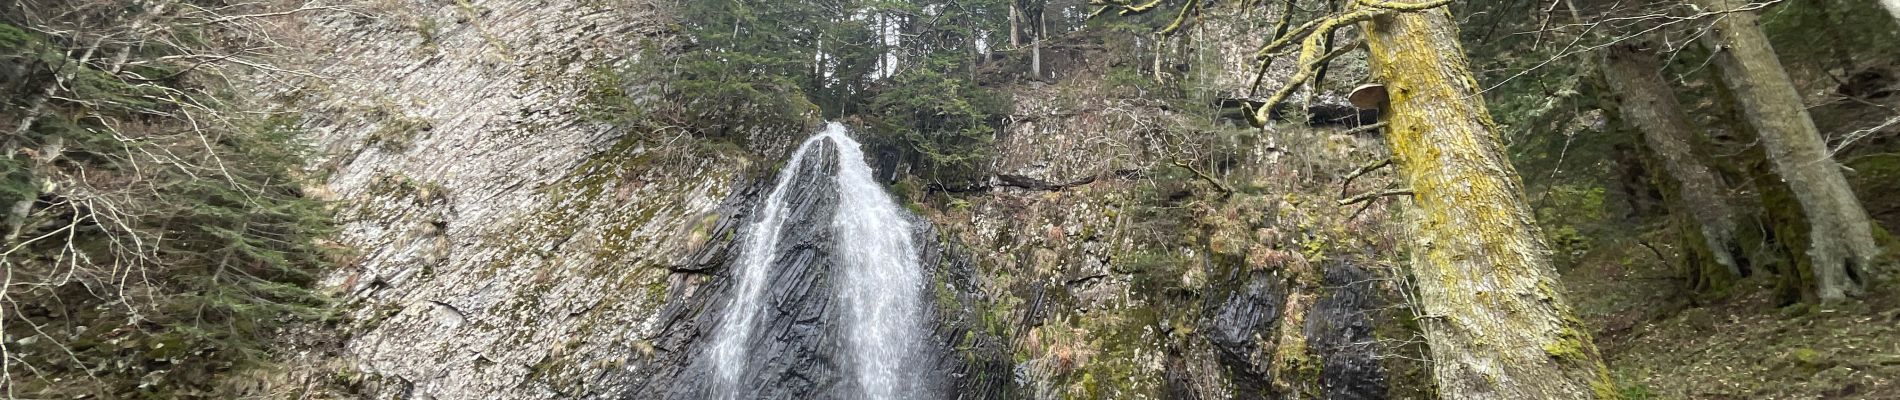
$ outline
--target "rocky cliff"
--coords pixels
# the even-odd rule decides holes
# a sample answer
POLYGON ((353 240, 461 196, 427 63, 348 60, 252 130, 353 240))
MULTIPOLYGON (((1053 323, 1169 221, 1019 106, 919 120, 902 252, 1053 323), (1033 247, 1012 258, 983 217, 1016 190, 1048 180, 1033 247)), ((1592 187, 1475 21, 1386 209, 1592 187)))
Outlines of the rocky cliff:
MULTIPOLYGON (((601 89, 600 71, 618 66, 663 63, 680 45, 665 5, 641 1, 487 1, 376 3, 374 12, 316 12, 300 15, 295 28, 316 53, 299 61, 313 76, 262 83, 286 106, 304 109, 320 172, 345 224, 339 240, 360 253, 327 280, 352 318, 337 345, 301 358, 304 380, 328 380, 339 397, 461 399, 492 398, 697 398, 705 396, 706 342, 719 311, 727 306, 734 247, 792 142, 809 134, 816 121, 744 127, 735 146, 712 145, 688 133, 607 123, 591 115, 586 92, 601 89)), ((986 185, 970 193, 910 193, 933 282, 930 388, 966 398, 1384 398, 1416 386, 1399 354, 1415 351, 1391 304, 1404 291, 1394 272, 1386 208, 1335 205, 1346 172, 1382 153, 1377 139, 1291 123, 1263 138, 1242 127, 1191 125, 1189 112, 1107 88, 1085 40, 1051 52, 1057 80, 1000 82, 1017 100, 986 185)), ((745 394, 775 398, 826 396, 838 382, 836 307, 823 289, 834 278, 821 222, 837 206, 820 179, 799 184, 787 247, 768 294, 778 308, 754 378, 767 384, 745 394)), ((1195 28, 1189 51, 1206 53, 1186 74, 1214 74, 1231 89, 1211 98, 1246 98, 1241 70, 1212 68, 1246 56, 1266 27, 1230 14, 1195 28)), ((1346 189, 1357 192, 1388 183, 1375 173, 1346 189)), ((805 176, 823 176, 832 162, 809 164, 805 176)))
POLYGON ((302 15, 297 26, 307 48, 321 50, 301 61, 314 76, 271 84, 288 107, 307 109, 305 125, 318 152, 314 168, 324 175, 344 226, 339 241, 360 251, 351 264, 327 279, 352 318, 343 342, 326 363, 350 393, 370 398, 564 398, 613 390, 598 377, 659 351, 649 342, 663 329, 660 311, 669 297, 694 290, 705 274, 675 273, 671 268, 724 223, 714 211, 743 178, 749 159, 677 145, 677 136, 623 129, 584 119, 580 98, 593 84, 590 72, 607 64, 660 62, 639 57, 636 45, 667 47, 675 40, 665 7, 645 1, 623 3, 483 1, 446 3, 409 1, 368 4, 369 12, 318 12, 302 15))
POLYGON ((1406 328, 1390 323, 1407 311, 1393 307, 1404 288, 1392 257, 1394 224, 1384 206, 1338 205, 1336 198, 1391 184, 1376 174, 1345 188, 1342 176, 1381 154, 1380 138, 1339 133, 1341 129, 1283 125, 1265 139, 1238 125, 1182 132, 1168 126, 1195 126, 1189 116, 1137 98, 1116 96, 1093 77, 1104 71, 1066 70, 1083 78, 1017 88, 1014 123, 1001 139, 993 186, 930 209, 934 220, 961 244, 978 249, 979 281, 998 335, 1006 336, 1015 349, 1016 385, 1030 398, 1381 398, 1418 396, 1417 365, 1398 362, 1394 355, 1419 353, 1406 328), (1218 148, 1236 149, 1227 155, 1202 152, 1218 148), (1239 165, 1268 165, 1260 170, 1239 165))

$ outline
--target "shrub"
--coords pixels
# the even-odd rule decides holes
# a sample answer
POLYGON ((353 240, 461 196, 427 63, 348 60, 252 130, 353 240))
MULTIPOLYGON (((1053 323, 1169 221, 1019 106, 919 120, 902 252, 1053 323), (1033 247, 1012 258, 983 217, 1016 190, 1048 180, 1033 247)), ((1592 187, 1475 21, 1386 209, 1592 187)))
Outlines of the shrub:
POLYGON ((871 115, 879 116, 876 139, 896 146, 917 167, 916 174, 927 182, 943 187, 965 187, 985 178, 994 155, 993 142, 1009 105, 1006 97, 975 85, 964 79, 942 73, 955 70, 948 61, 933 60, 932 65, 908 69, 894 77, 891 83, 873 99, 871 115))
MULTIPOLYGON (((320 202, 302 196, 302 149, 295 142, 294 118, 233 112, 236 97, 194 75, 217 68, 207 65, 193 74, 158 57, 186 52, 174 46, 203 45, 187 38, 148 42, 128 55, 145 65, 116 71, 109 56, 128 44, 96 44, 53 35, 77 32, 69 27, 98 21, 40 21, 50 27, 18 30, 12 17, 0 13, 0 71, 23 78, 2 88, 10 100, 0 110, 0 119, 26 124, 0 127, 11 134, 0 148, 0 205, 5 205, 5 230, 0 232, 0 263, 8 284, 0 292, 0 326, 4 326, 8 394, 39 398, 137 398, 234 397, 220 386, 222 374, 270 363, 276 334, 290 325, 327 319, 326 298, 310 288, 327 266, 328 252, 317 240, 329 232, 331 220, 320 202), (80 52, 64 46, 105 46, 80 52), (101 54, 83 63, 76 56, 90 53, 101 54)), ((193 36, 201 15, 185 12, 167 34, 193 36)), ((88 13, 47 14, 86 20, 88 13)))

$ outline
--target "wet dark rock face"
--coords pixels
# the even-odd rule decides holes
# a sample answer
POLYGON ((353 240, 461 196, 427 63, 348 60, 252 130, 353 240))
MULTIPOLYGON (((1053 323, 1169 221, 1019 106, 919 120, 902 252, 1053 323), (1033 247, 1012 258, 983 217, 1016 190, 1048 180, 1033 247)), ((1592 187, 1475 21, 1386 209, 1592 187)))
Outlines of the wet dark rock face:
POLYGON ((1268 357, 1264 352, 1270 352, 1275 343, 1269 342, 1280 325, 1280 319, 1288 292, 1281 278, 1268 273, 1253 272, 1246 275, 1244 285, 1226 294, 1210 296, 1204 324, 1208 327, 1205 334, 1207 340, 1213 344, 1220 362, 1230 372, 1238 399, 1260 399, 1273 388, 1268 357))
POLYGON ((984 324, 982 312, 984 300, 975 286, 975 271, 963 248, 938 242, 937 230, 925 220, 912 217, 913 236, 919 238, 923 264, 931 273, 935 287, 925 291, 938 297, 924 301, 927 314, 923 321, 933 321, 927 341, 931 345, 928 360, 922 375, 927 379, 940 379, 929 393, 944 399, 1018 399, 1012 380, 1012 351, 1002 338, 982 330, 984 324))
POLYGON ((1320 391, 1325 399, 1346 400, 1385 399, 1388 390, 1385 374, 1376 356, 1379 348, 1376 344, 1372 322, 1368 315, 1379 308, 1376 289, 1371 274, 1356 264, 1336 261, 1326 263, 1322 283, 1326 289, 1306 316, 1304 330, 1310 352, 1318 355, 1322 366, 1319 378, 1320 391))
MULTIPOLYGON (((782 232, 779 253, 772 258, 775 268, 768 273, 764 295, 765 307, 747 347, 748 365, 739 382, 753 383, 736 391, 738 398, 801 398, 832 397, 849 390, 839 378, 845 374, 841 311, 829 289, 833 284, 835 268, 830 220, 838 205, 835 179, 831 179, 838 167, 833 144, 826 142, 812 149, 792 182, 784 199, 790 206, 782 232)), ((712 337, 719 321, 737 297, 732 292, 738 267, 736 257, 720 269, 719 295, 711 306, 699 315, 702 337, 712 337)), ((709 398, 721 393, 710 378, 674 382, 675 392, 686 398, 709 398)), ((712 358, 702 354, 691 361, 697 376, 714 376, 712 358)), ((766 205, 760 200, 751 205, 755 215, 766 205)), ((698 348, 705 351, 707 342, 702 342, 698 348)))
MULTIPOLYGON (((847 344, 843 305, 834 289, 842 267, 832 257, 836 245, 830 229, 832 216, 839 208, 835 176, 838 166, 835 145, 826 141, 811 150, 783 198, 790 206, 764 293, 764 306, 748 346, 747 365, 735 397, 743 399, 847 399, 859 397, 847 344)), ((711 349, 721 318, 736 298, 736 274, 747 229, 773 188, 775 175, 756 178, 721 206, 722 219, 712 236, 725 239, 705 246, 674 271, 684 274, 707 275, 708 282, 696 290, 675 290, 663 314, 668 326, 653 339, 655 356, 629 365, 632 383, 623 398, 703 399, 720 397, 725 391, 718 387, 711 349)), ((982 319, 971 311, 978 308, 969 266, 936 242, 937 233, 931 225, 913 217, 912 224, 923 264, 936 284, 925 293, 937 295, 920 303, 929 334, 914 376, 919 398, 998 398, 1007 392, 1007 353, 999 341, 972 331, 982 319), (989 360, 969 356, 980 352, 995 357, 989 360)))
MULTIPOLYGON (((1167 349, 1166 394, 1171 398, 1281 398, 1386 399, 1388 382, 1377 356, 1371 313, 1380 307, 1381 295, 1370 272, 1349 261, 1328 261, 1321 264, 1320 287, 1298 284, 1264 266, 1235 267, 1200 294, 1198 343, 1167 349), (1276 350, 1285 345, 1304 345, 1308 371, 1318 376, 1274 377, 1291 367, 1274 365, 1276 350), (1222 377, 1209 377, 1185 365, 1211 353, 1222 377), (1287 328, 1305 344, 1278 343, 1287 328), (1305 304, 1289 304, 1297 294, 1305 304)), ((790 207, 765 290, 765 304, 748 347, 748 368, 736 393, 739 399, 859 399, 844 322, 845 308, 834 289, 842 271, 832 257, 836 247, 829 226, 839 207, 834 174, 838 168, 833 143, 814 148, 784 196, 790 207)), ((662 316, 663 326, 651 339, 652 355, 635 358, 619 371, 623 399, 703 399, 721 396, 710 350, 722 316, 735 300, 734 279, 749 227, 770 194, 777 171, 764 171, 742 182, 718 208, 721 217, 709 235, 715 239, 672 267, 675 274, 662 316)), ((969 250, 945 241, 932 223, 910 216, 923 268, 930 274, 918 314, 928 323, 926 345, 918 350, 915 399, 1013 399, 1030 397, 1016 379, 1011 340, 986 330, 984 311, 990 306, 977 288, 969 250)), ((1007 321, 1004 336, 1022 336, 1035 318, 1007 321)), ((1213 261, 1219 265, 1246 266, 1238 258, 1213 261)), ((1041 301, 1025 305, 1033 316, 1041 301)))
POLYGON ((1305 311, 1303 326, 1288 326, 1282 319, 1291 292, 1283 277, 1264 271, 1248 272, 1234 288, 1210 297, 1204 318, 1205 337, 1213 346, 1219 361, 1230 374, 1236 397, 1246 399, 1317 397, 1325 399, 1361 400, 1388 398, 1387 378, 1381 366, 1370 314, 1379 308, 1378 290, 1370 273, 1350 262, 1328 261, 1323 266, 1322 287, 1316 301, 1305 311), (1320 366, 1317 382, 1294 379, 1281 379, 1304 387, 1276 388, 1272 352, 1281 343, 1273 343, 1281 329, 1298 329, 1305 340, 1306 353, 1320 366), (1286 390, 1296 390, 1304 393, 1279 393, 1286 390))

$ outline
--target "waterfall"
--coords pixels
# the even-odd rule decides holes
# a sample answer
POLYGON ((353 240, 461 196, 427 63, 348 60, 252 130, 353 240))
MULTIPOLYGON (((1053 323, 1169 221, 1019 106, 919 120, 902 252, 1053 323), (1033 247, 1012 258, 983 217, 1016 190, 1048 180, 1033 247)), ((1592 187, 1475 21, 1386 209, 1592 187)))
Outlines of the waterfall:
POLYGON ((858 389, 855 397, 870 399, 915 398, 911 363, 921 340, 918 316, 924 273, 906 214, 874 179, 860 146, 841 124, 831 122, 823 131, 804 141, 786 164, 748 232, 740 263, 731 278, 737 280, 734 301, 722 316, 712 350, 721 397, 735 397, 745 371, 749 343, 765 301, 762 297, 776 255, 789 206, 784 196, 805 159, 816 144, 828 139, 835 144, 839 163, 836 179, 838 203, 830 224, 834 265, 841 266, 833 293, 844 308, 843 319, 847 355, 839 360, 847 366, 858 389))
POLYGON ((838 255, 847 269, 840 290, 848 311, 847 324, 855 357, 856 376, 866 398, 877 399, 908 397, 904 386, 913 380, 901 375, 909 370, 905 365, 919 340, 916 317, 923 273, 908 223, 899 207, 874 179, 858 143, 846 135, 843 126, 833 122, 822 135, 836 141, 841 159, 838 176, 840 206, 831 223, 838 242, 838 255))
POLYGON ((784 197, 808 150, 823 139, 823 135, 818 135, 804 141, 795 151, 778 177, 773 190, 760 208, 760 214, 748 228, 747 239, 735 272, 729 279, 736 279, 736 295, 724 314, 716 332, 712 351, 716 370, 717 389, 725 391, 722 397, 733 397, 732 390, 740 385, 739 380, 745 369, 747 345, 750 341, 763 301, 762 297, 766 276, 776 255, 784 220, 789 208, 784 197))

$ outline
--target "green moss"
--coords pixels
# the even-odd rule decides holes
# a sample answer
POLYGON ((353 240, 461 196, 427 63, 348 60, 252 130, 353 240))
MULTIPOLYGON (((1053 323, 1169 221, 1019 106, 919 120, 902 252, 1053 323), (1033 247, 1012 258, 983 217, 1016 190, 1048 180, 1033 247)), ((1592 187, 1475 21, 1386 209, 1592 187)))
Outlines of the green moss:
POLYGON ((1829 359, 1828 355, 1808 347, 1799 347, 1788 351, 1786 358, 1787 362, 1794 370, 1806 375, 1811 375, 1817 372, 1833 368, 1837 363, 1829 359))
POLYGON ((955 291, 947 280, 947 274, 933 274, 934 280, 933 291, 936 297, 936 304, 940 310, 949 311, 953 311, 962 307, 957 298, 955 291))
POLYGON ((662 275, 655 277, 648 277, 646 285, 646 297, 643 306, 656 307, 664 303, 668 294, 670 285, 664 277, 665 269, 657 266, 655 266, 647 269, 653 271, 660 272, 662 275))
POLYGON ((1276 378, 1284 386, 1300 392, 1308 396, 1320 397, 1320 378, 1323 372, 1323 365, 1310 348, 1306 344, 1306 338, 1302 336, 1284 337, 1275 350, 1279 356, 1280 374, 1276 378))
POLYGON ((1640 383, 1626 380, 1622 382, 1628 382, 1617 391, 1619 398, 1630 400, 1647 400, 1659 398, 1648 387, 1640 383))
POLYGON ((1597 399, 1602 400, 1607 400, 1620 399, 1624 398, 1621 390, 1619 390, 1615 383, 1609 376, 1607 370, 1600 367, 1597 376, 1590 380, 1590 386, 1597 399))
POLYGON ((1078 382, 1081 386, 1083 391, 1087 396, 1087 398, 1096 399, 1100 399, 1111 398, 1110 394, 1105 392, 1104 388, 1097 380, 1094 374, 1087 372, 1083 372, 1078 382))
POLYGON ((1599 399, 1619 399, 1621 395, 1616 383, 1610 376, 1606 365, 1594 357, 1596 353, 1595 347, 1587 342, 1591 339, 1576 327, 1582 323, 1574 317, 1566 315, 1565 324, 1555 341, 1545 344, 1543 348, 1547 355, 1561 362, 1591 363, 1595 372, 1589 383, 1594 394, 1599 399))
POLYGON ((1566 326, 1562 330, 1555 341, 1546 343, 1543 347, 1547 354, 1555 358, 1573 361, 1586 361, 1590 359, 1588 355, 1581 333, 1574 328, 1566 326))
MULTIPOLYGON (((1775 290, 1780 301, 1785 304, 1797 302, 1818 302, 1818 295, 1812 272, 1812 260, 1807 254, 1810 241, 1810 224, 1802 213, 1802 209, 1792 191, 1769 171, 1764 160, 1752 169, 1758 181, 1767 183, 1759 186, 1768 225, 1768 231, 1776 240, 1769 247, 1769 254, 1779 256, 1767 260, 1781 264, 1774 267, 1779 278, 1775 290)), ((1751 157, 1764 157, 1759 150, 1750 149, 1751 157)))

